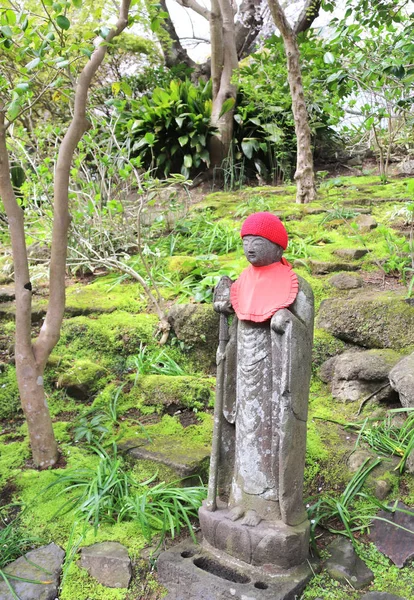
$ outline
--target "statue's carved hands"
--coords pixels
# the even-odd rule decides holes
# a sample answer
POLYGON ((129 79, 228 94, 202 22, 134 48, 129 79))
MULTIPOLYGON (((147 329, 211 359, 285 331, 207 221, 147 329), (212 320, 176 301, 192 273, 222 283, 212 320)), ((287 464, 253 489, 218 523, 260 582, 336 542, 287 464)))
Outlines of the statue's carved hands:
POLYGON ((214 291, 213 302, 213 306, 215 311, 222 314, 229 315, 234 313, 233 307, 232 307, 230 299, 230 289, 233 282, 228 276, 223 276, 220 280, 216 287, 214 291))
POLYGON ((275 332, 279 334, 283 334, 286 330, 289 323, 291 323, 294 316, 287 308, 276 311, 271 320, 271 327, 275 332))

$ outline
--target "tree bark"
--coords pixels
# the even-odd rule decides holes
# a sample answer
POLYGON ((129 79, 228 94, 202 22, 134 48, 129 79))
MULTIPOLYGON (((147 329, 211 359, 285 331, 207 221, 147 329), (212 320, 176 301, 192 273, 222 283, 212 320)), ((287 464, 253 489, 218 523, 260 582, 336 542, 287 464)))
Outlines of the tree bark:
POLYGON ((237 87, 231 81, 234 72, 238 67, 238 59, 236 45, 234 17, 234 10, 230 0, 212 0, 212 14, 218 15, 215 22, 211 21, 212 25, 212 31, 217 38, 214 44, 212 35, 212 66, 213 88, 213 102, 211 122, 213 126, 217 128, 219 134, 212 139, 210 151, 211 165, 219 167, 228 154, 233 136, 233 127, 234 107, 220 117, 220 113, 224 102, 229 98, 236 100, 237 87), (219 31, 221 19, 221 32, 219 31), (213 68, 213 62, 216 63, 213 68))
POLYGON ((316 198, 316 187, 313 166, 313 159, 311 143, 311 134, 303 87, 300 64, 300 54, 295 33, 290 25, 278 0, 268 0, 270 10, 275 23, 283 38, 287 60, 288 78, 292 101, 292 110, 294 118, 297 141, 297 165, 294 177, 297 183, 296 203, 308 203, 316 198))
POLYGON ((105 41, 97 47, 80 74, 75 92, 74 117, 63 139, 58 155, 54 188, 54 208, 49 285, 49 300, 47 314, 38 337, 33 345, 31 341, 31 288, 25 240, 23 212, 16 199, 10 178, 8 155, 6 141, 6 129, 4 107, 0 105, 0 195, 4 203, 9 222, 15 273, 16 319, 16 337, 15 350, 16 370, 21 402, 27 421, 31 448, 35 464, 41 468, 46 468, 54 465, 59 457, 43 386, 43 374, 47 359, 59 339, 65 304, 65 280, 68 230, 70 221, 69 212, 68 192, 70 172, 74 151, 83 134, 89 126, 86 117, 86 107, 88 92, 92 79, 103 60, 107 49, 107 44, 127 26, 130 0, 123 0, 117 24, 108 34, 105 41))

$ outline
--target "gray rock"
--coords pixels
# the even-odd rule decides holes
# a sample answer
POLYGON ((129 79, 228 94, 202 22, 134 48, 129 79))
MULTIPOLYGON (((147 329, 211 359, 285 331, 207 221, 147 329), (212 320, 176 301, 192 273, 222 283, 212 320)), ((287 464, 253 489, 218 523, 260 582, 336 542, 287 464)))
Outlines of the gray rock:
POLYGON ((318 275, 322 275, 334 272, 341 271, 357 271, 361 266, 357 263, 349 263, 336 261, 328 262, 313 260, 309 260, 309 264, 312 273, 318 275))
POLYGON ((338 289, 345 290, 356 289, 363 286, 363 282, 362 278, 356 274, 346 273, 338 273, 329 279, 330 284, 338 289))
POLYGON ((376 498, 380 500, 384 500, 391 490, 392 488, 391 484, 387 481, 382 479, 378 479, 375 483, 374 494, 376 498))
POLYGON ((351 454, 348 459, 347 462, 348 469, 353 473, 357 471, 360 468, 367 458, 373 458, 372 453, 366 450, 357 450, 351 454))
POLYGON ((326 563, 325 567, 331 577, 343 583, 347 583, 351 585, 356 589, 361 589, 370 583, 374 578, 374 574, 357 555, 350 541, 343 538, 339 538, 328 546, 328 551, 332 554, 326 563))
POLYGON ((381 592, 373 591, 363 595, 360 600, 408 600, 408 599, 385 592, 381 592))
POLYGON ((335 361, 334 372, 331 384, 331 389, 333 397, 345 401, 356 401, 375 393, 375 400, 382 400, 391 399, 394 395, 393 391, 388 382, 388 375, 393 366, 400 360, 400 356, 392 350, 369 350, 360 352, 346 352, 339 356, 335 361))
POLYGON ((370 215, 360 214, 355 220, 357 224, 358 228, 361 232, 367 232, 371 230, 376 228, 378 224, 375 218, 370 215))
POLYGON ((389 380, 393 389, 398 392, 401 404, 405 408, 414 407, 414 352, 401 360, 395 365, 389 374, 389 380))
POLYGON ((319 378, 325 383, 330 383, 334 376, 335 366, 338 356, 333 356, 326 360, 320 367, 318 373, 319 378))
POLYGON ((127 588, 129 584, 132 574, 131 562, 129 558, 127 549, 118 542, 102 542, 81 549, 81 559, 80 563, 83 568, 102 585, 113 588, 127 588))
POLYGON ((364 248, 357 248, 359 249, 351 248, 342 248, 344 249, 339 249, 335 251, 335 254, 340 257, 352 260, 357 260, 363 257, 368 253, 368 249, 364 248))
POLYGON ((7 286, 1 286, 0 289, 0 302, 6 302, 13 301, 15 298, 15 290, 14 286, 10 285, 5 285, 7 286))
MULTIPOLYGON (((55 544, 51 544, 38 548, 27 553, 26 555, 9 564, 4 570, 5 574, 13 575, 20 578, 29 579, 41 582, 46 580, 48 584, 40 583, 30 583, 9 579, 9 582, 15 591, 20 600, 56 600, 60 574, 65 552, 55 544)), ((0 584, 0 600, 15 600, 4 581, 3 580, 0 584)))
POLYGON ((405 159, 397 165, 397 169, 401 174, 408 175, 414 175, 414 160, 412 159, 405 159))
POLYGON ((407 459, 405 466, 406 471, 409 473, 414 474, 414 451, 412 451, 407 459))
POLYGON ((170 310, 168 316, 168 320, 179 341, 183 343, 188 349, 191 349, 191 354, 196 363, 196 365, 202 369, 215 369, 216 359, 216 352, 218 344, 219 316, 214 310, 212 305, 204 304, 185 304, 183 305, 174 305, 170 310))
POLYGON ((344 341, 369 348, 388 348, 399 349, 414 346, 414 307, 410 306, 404 302, 404 294, 395 292, 360 292, 352 296, 328 299, 322 302, 319 311, 318 326, 344 341))
POLYGON ((402 568, 410 560, 414 557, 414 522, 413 509, 398 501, 397 509, 395 512, 381 511, 377 514, 378 519, 375 519, 370 531, 370 537, 380 552, 386 555, 397 567, 402 568), (411 513, 402 512, 403 510, 411 513))

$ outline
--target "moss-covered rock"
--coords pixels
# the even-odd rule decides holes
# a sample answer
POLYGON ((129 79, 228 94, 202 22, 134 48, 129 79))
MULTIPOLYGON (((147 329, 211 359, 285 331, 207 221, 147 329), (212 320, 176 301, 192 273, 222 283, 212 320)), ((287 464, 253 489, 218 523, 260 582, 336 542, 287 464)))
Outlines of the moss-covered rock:
POLYGON ((135 407, 145 412, 148 407, 153 411, 160 413, 179 410, 185 408, 196 409, 198 410, 206 408, 213 400, 214 396, 215 378, 209 377, 173 376, 157 375, 146 375, 138 378, 136 386, 126 395, 124 402, 129 408, 135 407))
POLYGON ((20 408, 20 399, 16 376, 15 368, 6 364, 4 370, 0 374, 0 419, 12 418, 20 408))
POLYGON ((321 304, 318 321, 318 326, 342 340, 368 348, 391 348, 398 349, 409 348, 414 345, 414 308, 406 303, 402 294, 395 292, 365 292, 342 298, 335 298, 326 300, 321 304))
POLYGON ((111 313, 117 310, 133 313, 140 313, 146 307, 147 301, 143 294, 143 290, 140 285, 132 282, 124 283, 117 283, 113 276, 104 276, 87 285, 76 284, 68 287, 66 293, 66 304, 65 309, 66 313, 74 316, 98 313, 111 313))
POLYGON ((184 347, 187 351, 191 351, 191 355, 194 362, 200 369, 208 371, 214 370, 216 352, 218 344, 219 316, 214 310, 212 305, 200 304, 187 304, 183 305, 176 305, 172 307, 169 313, 168 318, 173 330, 179 341, 183 343, 184 347))
POLYGON ((341 354, 349 346, 326 331, 317 328, 314 332, 314 339, 312 359, 312 367, 315 372, 325 361, 334 356, 341 354))
POLYGON ((74 363, 72 367, 60 375, 57 383, 58 387, 65 388, 68 395, 79 400, 86 400, 106 384, 105 376, 107 373, 103 367, 91 361, 85 360, 79 360, 74 363))
POLYGON ((182 275, 187 275, 193 271, 197 264, 197 260, 195 257, 187 256, 172 256, 168 258, 168 271, 182 275))

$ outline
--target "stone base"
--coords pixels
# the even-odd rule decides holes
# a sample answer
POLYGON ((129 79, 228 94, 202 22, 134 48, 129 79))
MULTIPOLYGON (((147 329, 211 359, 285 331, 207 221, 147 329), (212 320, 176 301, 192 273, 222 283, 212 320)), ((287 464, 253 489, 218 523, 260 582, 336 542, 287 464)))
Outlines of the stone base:
POLYGON ((316 565, 312 565, 307 561, 300 565, 289 570, 284 570, 269 566, 260 568, 245 564, 216 550, 186 542, 184 542, 161 554, 157 564, 159 581, 168 588, 169 593, 165 600, 297 600, 316 569, 316 565))
POLYGON ((227 508, 221 508, 213 512, 207 510, 204 505, 199 510, 200 525, 205 540, 214 548, 251 565, 258 566, 270 564, 283 569, 289 569, 303 563, 308 556, 310 523, 307 519, 301 524, 296 526, 289 526, 281 521, 270 523, 262 520, 257 527, 248 527, 241 524, 242 519, 232 521, 226 518, 229 512, 227 508))

